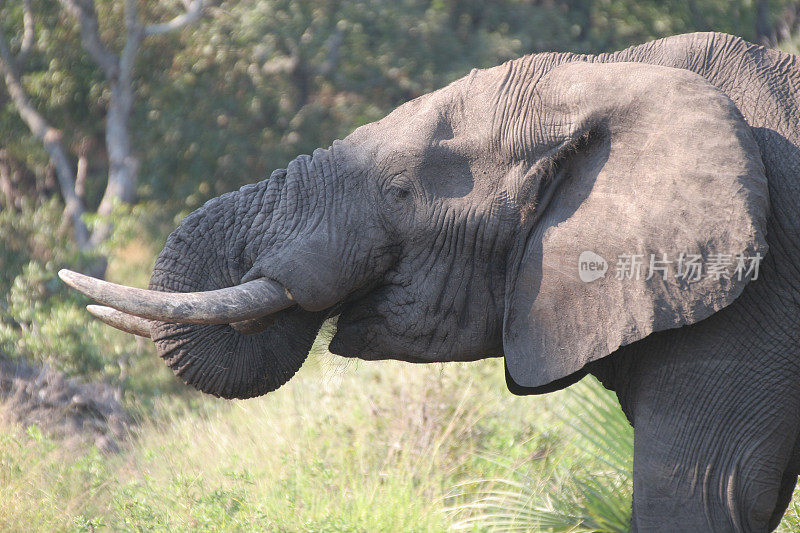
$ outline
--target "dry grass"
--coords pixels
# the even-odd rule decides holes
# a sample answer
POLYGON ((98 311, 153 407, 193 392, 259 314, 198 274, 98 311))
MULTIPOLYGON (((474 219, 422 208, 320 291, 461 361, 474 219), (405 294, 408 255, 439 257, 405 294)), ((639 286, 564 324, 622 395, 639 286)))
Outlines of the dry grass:
POLYGON ((469 494, 456 486, 468 479, 505 477, 516 472, 550 490, 570 490, 571 474, 592 466, 569 443, 580 435, 566 425, 565 392, 534 398, 514 398, 504 389, 501 361, 439 366, 379 362, 346 364, 319 354, 284 389, 257 400, 227 402, 198 396, 178 405, 165 397, 157 406, 159 422, 145 422, 124 452, 106 457, 93 448, 66 450, 34 428, 24 429, 5 423, 0 432, 0 530, 40 530, 301 531, 441 531, 450 528, 457 518, 444 512, 445 507, 469 502, 469 494))

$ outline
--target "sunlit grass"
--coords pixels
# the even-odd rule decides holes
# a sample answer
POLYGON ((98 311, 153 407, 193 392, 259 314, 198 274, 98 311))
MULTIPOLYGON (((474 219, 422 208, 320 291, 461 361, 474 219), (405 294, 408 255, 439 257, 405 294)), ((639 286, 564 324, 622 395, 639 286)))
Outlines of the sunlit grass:
POLYGON ((548 454, 559 445, 550 406, 556 406, 557 395, 539 399, 515 398, 503 389, 500 361, 471 365, 426 366, 395 363, 345 363, 330 356, 317 356, 290 383, 275 393, 256 400, 228 402, 197 396, 191 410, 174 408, 169 401, 156 408, 159 423, 147 423, 138 430, 131 448, 116 456, 105 457, 92 449, 66 452, 34 430, 34 437, 10 425, 5 432, 0 467, 0 488, 0 530, 15 530, 32 523, 38 529, 68 529, 104 525, 112 529, 346 531, 440 531, 449 527, 442 496, 468 474, 489 475, 499 468, 480 454, 490 449, 518 465, 548 454))
POLYGON ((544 476, 528 465, 508 469, 502 478, 478 479, 463 483, 454 491, 463 502, 446 509, 454 520, 453 530, 498 529, 505 531, 622 532, 630 530, 632 485, 631 474, 633 458, 633 431, 617 402, 614 394, 606 390, 594 379, 587 378, 567 391, 563 433, 567 441, 563 444, 569 452, 544 476))
POLYGON ((474 364, 416 365, 387 362, 353 362, 318 354, 282 389, 261 399, 229 402, 192 394, 188 403, 167 396, 155 406, 156 421, 143 422, 123 453, 106 457, 93 448, 67 450, 34 428, 24 429, 6 422, 0 431, 0 530, 292 531, 494 531, 515 523, 517 530, 532 529, 533 519, 557 531, 581 523, 586 530, 613 531, 629 517, 629 458, 623 453, 630 430, 620 423, 612 396, 584 383, 575 390, 538 397, 515 398, 504 389, 502 361, 497 360, 474 364), (474 519, 493 510, 506 509, 505 522, 474 519))

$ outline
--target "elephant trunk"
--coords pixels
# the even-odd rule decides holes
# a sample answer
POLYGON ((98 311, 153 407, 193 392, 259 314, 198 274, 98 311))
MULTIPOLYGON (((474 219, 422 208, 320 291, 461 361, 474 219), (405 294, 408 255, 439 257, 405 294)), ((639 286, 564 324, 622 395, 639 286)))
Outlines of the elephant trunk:
MULTIPOLYGON (((262 395, 277 389, 289 380, 301 366, 326 316, 325 311, 309 312, 295 305, 273 313, 256 328, 235 328, 228 324, 204 324, 153 322, 150 333, 159 354, 183 381, 206 393, 226 398, 246 398, 262 395)), ((286 221, 287 206, 296 202, 285 186, 287 179, 286 171, 276 171, 269 179, 211 200, 186 218, 170 236, 155 265, 150 283, 150 290, 181 293, 211 291, 240 285, 258 257, 268 248, 289 237, 296 222, 286 221)))
POLYGON ((294 159, 285 170, 275 171, 269 179, 213 199, 187 217, 169 237, 156 262, 148 290, 136 289, 97 280, 66 270, 58 274, 68 284, 106 306, 90 306, 89 311, 104 322, 123 330, 153 338, 160 356, 182 380, 204 392, 227 398, 245 398, 266 394, 287 382, 302 364, 329 309, 345 299, 351 291, 369 284, 374 267, 386 268, 389 254, 378 254, 379 260, 372 259, 370 225, 357 225, 368 234, 348 242, 335 229, 335 202, 328 193, 336 181, 337 167, 332 148, 294 159))

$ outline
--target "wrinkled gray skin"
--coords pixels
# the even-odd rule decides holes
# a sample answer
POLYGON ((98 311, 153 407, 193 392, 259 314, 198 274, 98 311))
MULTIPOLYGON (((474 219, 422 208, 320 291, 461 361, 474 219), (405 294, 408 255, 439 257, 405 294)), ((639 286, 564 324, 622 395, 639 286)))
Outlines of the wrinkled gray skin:
POLYGON ((755 46, 733 36, 706 33, 672 37, 608 55, 539 54, 473 73, 445 88, 405 104, 380 121, 360 128, 330 148, 299 157, 264 181, 212 200, 187 218, 170 237, 155 266, 151 288, 186 292, 226 287, 264 276, 289 289, 299 305, 276 314, 263 332, 246 336, 228 326, 158 324, 152 332, 160 354, 181 378, 205 392, 225 397, 252 397, 278 388, 298 370, 323 320, 338 315, 338 329, 329 349, 344 356, 417 362, 460 361, 505 355, 510 389, 518 393, 537 393, 562 387, 591 372, 616 392, 635 430, 633 529, 641 531, 765 531, 776 527, 789 501, 800 467, 800 69, 796 57, 755 46), (666 253, 674 260, 679 253, 764 255, 757 281, 707 278, 688 285, 675 280, 616 280, 614 270, 618 253, 666 253), (590 283, 578 281, 577 256, 582 250, 593 250, 611 263, 606 278, 590 283))

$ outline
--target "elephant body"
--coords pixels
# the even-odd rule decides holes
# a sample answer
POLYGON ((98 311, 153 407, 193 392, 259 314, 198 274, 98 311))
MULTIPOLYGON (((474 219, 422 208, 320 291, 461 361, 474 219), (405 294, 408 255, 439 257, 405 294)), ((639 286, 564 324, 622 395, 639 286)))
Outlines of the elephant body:
POLYGON ((633 529, 639 531, 766 531, 776 527, 787 507, 800 470, 800 65, 795 57, 722 34, 700 33, 667 38, 617 52, 592 56, 563 53, 536 54, 472 73, 447 87, 404 104, 382 120, 363 126, 329 148, 296 159, 266 180, 212 200, 182 221, 158 258, 147 294, 96 282, 65 280, 102 302, 129 314, 128 323, 100 313, 110 324, 153 337, 160 354, 185 382, 219 397, 249 397, 270 392, 285 383, 301 365, 324 319, 338 317, 330 351, 348 357, 434 362, 505 356, 508 388, 521 395, 560 389, 590 372, 616 393, 635 430, 633 529), (217 314, 190 315, 192 301, 223 299, 219 292, 187 296, 189 304, 173 302, 164 292, 214 291, 253 282, 269 294, 237 311, 228 292, 217 314), (708 262, 759 260, 757 270, 691 277, 680 275, 690 257, 708 262), (637 257, 663 267, 658 275, 638 276, 619 268, 637 257))
POLYGON ((612 357, 598 362, 594 372, 615 390, 635 429, 634 502, 634 527, 640 530, 689 531, 761 531, 775 528, 789 503, 800 469, 800 64, 794 56, 747 43, 740 38, 719 34, 693 34, 674 37, 595 58, 599 61, 637 61, 686 69, 700 74, 730 97, 744 116, 759 147, 769 188, 770 209, 765 233, 770 252, 765 256, 759 280, 748 285, 731 305, 699 323, 680 329, 680 336, 664 331, 618 350, 612 357))

